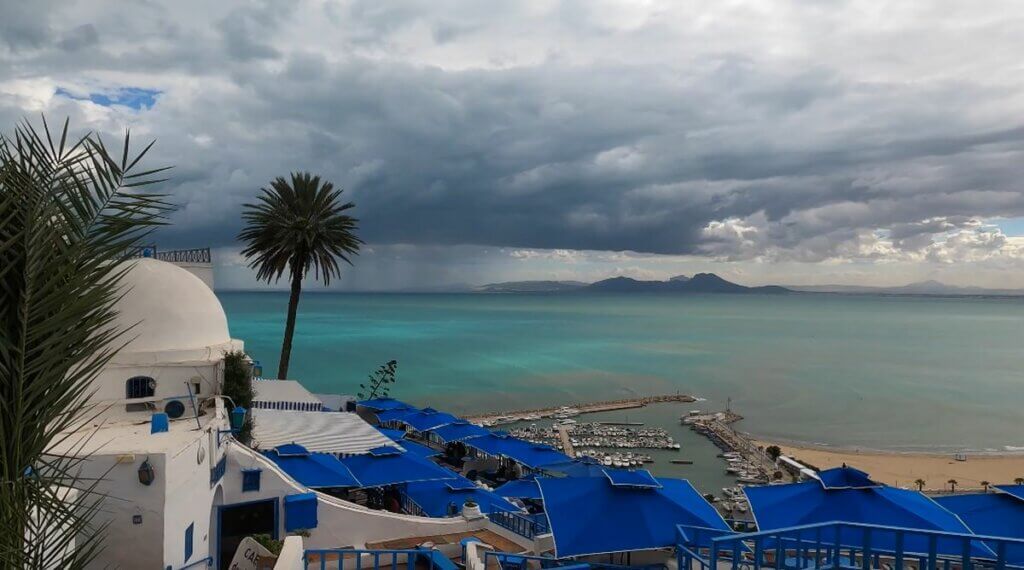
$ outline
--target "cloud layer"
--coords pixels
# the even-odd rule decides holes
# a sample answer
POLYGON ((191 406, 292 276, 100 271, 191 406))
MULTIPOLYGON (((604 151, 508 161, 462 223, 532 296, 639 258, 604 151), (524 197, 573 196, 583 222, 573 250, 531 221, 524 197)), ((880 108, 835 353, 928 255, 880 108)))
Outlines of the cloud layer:
POLYGON ((337 182, 357 203, 365 239, 383 248, 408 243, 447 249, 449 261, 471 247, 492 252, 494 262, 523 263, 507 251, 622 251, 752 263, 1006 263, 1013 267, 1022 249, 989 220, 1024 217, 1024 69, 1019 60, 1024 7, 1012 0, 987 2, 983 8, 962 2, 717 2, 564 0, 487 3, 464 1, 231 2, 119 3, 91 0, 29 4, 0 0, 0 125, 41 112, 114 135, 131 126, 134 136, 158 138, 158 162, 177 166, 169 190, 181 208, 161 240, 169 244, 230 246, 239 227, 238 206, 274 176, 296 169, 312 169, 337 182))

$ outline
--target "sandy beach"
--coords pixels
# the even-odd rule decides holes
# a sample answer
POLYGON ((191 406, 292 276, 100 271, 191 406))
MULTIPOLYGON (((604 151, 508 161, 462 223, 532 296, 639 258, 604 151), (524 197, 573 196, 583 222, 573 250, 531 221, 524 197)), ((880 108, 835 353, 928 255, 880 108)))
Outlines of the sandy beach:
MULTIPOLYGON (((1012 484, 1017 477, 1024 477, 1024 454, 991 455, 987 454, 967 454, 967 461, 958 461, 950 454, 906 453, 892 453, 786 444, 778 444, 784 454, 822 469, 846 464, 868 472, 875 480, 899 487, 916 488, 914 481, 919 478, 926 481, 925 490, 949 490, 948 480, 954 479, 958 482, 957 489, 982 488, 981 481, 988 481, 993 484, 1012 484)), ((772 445, 760 440, 757 445, 772 445)))

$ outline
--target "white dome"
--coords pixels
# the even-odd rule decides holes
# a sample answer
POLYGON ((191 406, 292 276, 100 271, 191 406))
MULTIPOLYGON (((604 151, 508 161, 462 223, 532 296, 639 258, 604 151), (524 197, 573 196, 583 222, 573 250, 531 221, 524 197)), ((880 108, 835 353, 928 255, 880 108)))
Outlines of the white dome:
POLYGON ((118 354, 117 361, 142 353, 159 353, 169 356, 173 353, 204 351, 213 357, 213 348, 219 348, 231 342, 225 313, 215 294, 200 278, 173 264, 149 258, 127 261, 132 267, 123 278, 121 284, 125 295, 115 304, 119 314, 114 325, 123 330, 131 326, 124 339, 134 339, 118 354))

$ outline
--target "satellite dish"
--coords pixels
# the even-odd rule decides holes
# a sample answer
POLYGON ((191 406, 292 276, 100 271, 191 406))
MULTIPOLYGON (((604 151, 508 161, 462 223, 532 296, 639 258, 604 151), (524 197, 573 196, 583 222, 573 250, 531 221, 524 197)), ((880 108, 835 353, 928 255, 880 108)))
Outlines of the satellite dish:
POLYGON ((185 412, 185 406, 180 400, 171 400, 166 404, 164 412, 172 419, 177 419, 183 416, 185 412))

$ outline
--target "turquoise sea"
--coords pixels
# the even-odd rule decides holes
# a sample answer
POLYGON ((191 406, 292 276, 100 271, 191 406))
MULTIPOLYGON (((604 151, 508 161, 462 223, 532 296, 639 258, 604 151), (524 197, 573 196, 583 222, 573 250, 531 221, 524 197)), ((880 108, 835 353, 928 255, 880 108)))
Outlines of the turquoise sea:
MULTIPOLYGON (((679 391, 708 398, 702 407, 720 410, 730 398, 733 409, 746 416, 738 428, 767 438, 893 450, 1007 450, 1024 446, 1024 299, 967 299, 822 295, 718 295, 696 296, 622 295, 344 294, 306 293, 301 300, 290 375, 317 392, 354 393, 370 371, 391 358, 400 362, 394 396, 458 413, 516 408, 679 391)), ((287 295, 283 293, 219 292, 233 333, 264 366, 268 377, 276 373, 287 295)), ((630 419, 671 423, 693 406, 685 403, 632 412, 630 419)))

